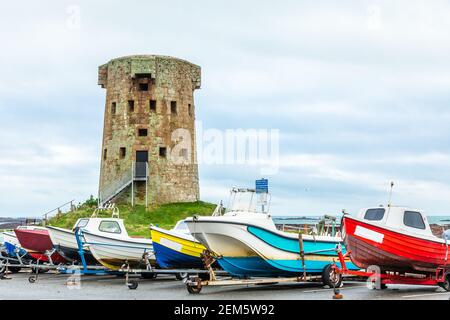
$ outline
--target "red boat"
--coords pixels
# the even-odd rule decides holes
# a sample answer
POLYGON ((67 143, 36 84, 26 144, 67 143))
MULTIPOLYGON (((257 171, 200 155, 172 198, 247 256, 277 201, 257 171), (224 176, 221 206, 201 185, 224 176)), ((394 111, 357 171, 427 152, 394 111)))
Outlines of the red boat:
POLYGON ((439 238, 433 234, 424 213, 418 210, 396 207, 381 207, 364 209, 355 217, 346 214, 343 218, 342 225, 342 234, 346 248, 349 252, 352 263, 365 270, 370 266, 378 266, 382 272, 389 271, 406 273, 435 274, 437 269, 442 270, 447 274, 449 269, 448 263, 449 253, 449 246, 446 238, 439 238))
MULTIPOLYGON (((33 258, 42 262, 50 262, 48 255, 48 253, 53 251, 53 244, 51 240, 47 229, 42 227, 29 227, 20 227, 14 230, 21 247, 27 251, 29 255, 33 257, 33 258)), ((50 256, 52 262, 56 264, 68 262, 62 256, 55 251, 50 256)))

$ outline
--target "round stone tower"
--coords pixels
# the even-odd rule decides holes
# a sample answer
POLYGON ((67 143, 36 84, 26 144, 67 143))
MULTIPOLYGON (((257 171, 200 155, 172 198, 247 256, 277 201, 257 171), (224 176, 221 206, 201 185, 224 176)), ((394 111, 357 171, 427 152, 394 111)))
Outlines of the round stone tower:
POLYGON ((173 57, 152 55, 136 55, 114 59, 99 67, 98 83, 102 88, 106 88, 106 104, 104 116, 104 125, 99 192, 100 203, 123 201, 129 201, 144 204, 158 204, 174 202, 190 202, 199 200, 198 168, 196 158, 194 89, 200 89, 201 79, 201 70, 199 66, 173 57))

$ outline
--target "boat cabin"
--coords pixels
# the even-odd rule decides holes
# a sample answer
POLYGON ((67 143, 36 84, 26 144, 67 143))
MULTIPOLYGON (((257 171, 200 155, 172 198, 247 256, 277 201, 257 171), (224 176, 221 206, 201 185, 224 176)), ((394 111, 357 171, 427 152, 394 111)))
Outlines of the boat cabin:
POLYGON ((270 207, 270 193, 258 193, 256 189, 244 188, 237 188, 233 187, 230 192, 230 196, 228 204, 226 208, 225 215, 235 215, 244 213, 245 214, 259 213, 268 215, 270 207))
POLYGON ((411 233, 429 236, 433 236, 431 229, 426 216, 423 211, 420 210, 402 207, 393 207, 395 206, 386 207, 382 206, 382 207, 367 208, 363 209, 359 212, 357 217, 362 220, 365 220, 374 224, 378 224, 411 233))
POLYGON ((176 225, 170 230, 179 233, 186 234, 190 235, 190 232, 188 227, 185 221, 183 220, 181 220, 176 223, 176 225))
POLYGON ((115 218, 80 218, 76 223, 73 229, 74 230, 78 228, 80 229, 89 231, 98 234, 102 233, 106 235, 115 237, 120 238, 128 237, 128 234, 124 224, 123 219, 115 218))

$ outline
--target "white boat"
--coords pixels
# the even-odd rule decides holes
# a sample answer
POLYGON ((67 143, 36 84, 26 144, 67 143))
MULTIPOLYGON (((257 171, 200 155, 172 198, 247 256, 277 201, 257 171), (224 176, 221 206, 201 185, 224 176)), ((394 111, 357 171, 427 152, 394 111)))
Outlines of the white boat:
POLYGON ((84 238, 85 244, 89 249, 92 254, 97 261, 107 268, 113 270, 118 270, 125 266, 132 268, 146 268, 149 263, 155 265, 155 256, 154 254, 152 240, 143 238, 130 237, 127 232, 123 219, 118 218, 90 218, 88 223, 85 227, 81 228, 81 232, 84 238))
MULTIPOLYGON (((54 247, 60 255, 70 261, 81 261, 79 246, 75 234, 75 230, 82 228, 89 228, 90 223, 94 224, 96 218, 79 218, 75 224, 72 230, 51 226, 47 226, 48 232, 54 247)), ((83 253, 86 264, 97 264, 97 260, 93 256, 88 247, 83 246, 83 253)), ((80 234, 80 240, 84 243, 84 238, 80 234)))
MULTIPOLYGON (((331 264, 337 257, 335 250, 336 245, 342 242, 341 236, 304 234, 300 238, 299 234, 284 232, 277 229, 270 215, 264 209, 258 210, 257 199, 260 195, 256 194, 255 189, 232 189, 232 200, 227 208, 227 212, 222 216, 205 217, 201 216, 189 218, 185 220, 192 235, 217 257, 221 267, 231 274, 242 277, 253 276, 294 276, 306 273, 323 275, 327 272, 332 272, 331 264), (244 194, 248 201, 241 202, 244 194), (301 250, 304 254, 304 258, 301 257, 301 250)), ((348 268, 358 268, 349 263, 348 268)))

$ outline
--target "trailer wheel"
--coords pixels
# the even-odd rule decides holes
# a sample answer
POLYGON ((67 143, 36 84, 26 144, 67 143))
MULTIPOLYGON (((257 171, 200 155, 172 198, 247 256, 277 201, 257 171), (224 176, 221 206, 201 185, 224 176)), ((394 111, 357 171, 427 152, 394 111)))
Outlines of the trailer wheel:
POLYGON ((0 272, 0 280, 6 279, 5 278, 5 272, 3 271, 4 272, 0 272))
POLYGON ((202 288, 202 286, 200 285, 193 285, 187 284, 187 289, 190 294, 199 294, 201 292, 202 288))
POLYGON ((130 280, 127 285, 130 290, 134 290, 137 289, 139 284, 138 283, 136 280, 130 280))
POLYGON ((323 269, 322 276, 322 280, 323 284, 328 286, 331 288, 336 287, 334 288, 338 288, 341 286, 342 282, 342 275, 338 273, 336 273, 331 264, 329 264, 323 269))
POLYGON ((185 279, 189 276, 188 275, 187 273, 179 273, 175 274, 176 279, 180 281, 185 279))

